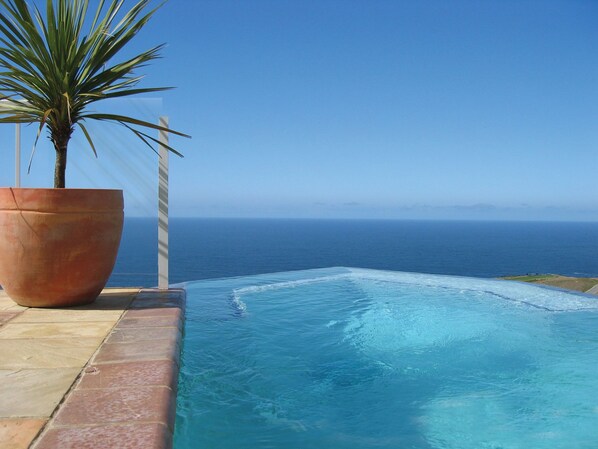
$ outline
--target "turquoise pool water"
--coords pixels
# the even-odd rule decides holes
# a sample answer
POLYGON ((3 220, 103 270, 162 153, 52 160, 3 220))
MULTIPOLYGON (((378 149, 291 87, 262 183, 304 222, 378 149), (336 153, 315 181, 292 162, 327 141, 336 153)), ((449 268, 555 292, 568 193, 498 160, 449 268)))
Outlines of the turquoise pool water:
POLYGON ((178 398, 175 438, 175 449, 207 448, 364 449, 371 448, 416 449, 594 449, 598 443, 598 298, 506 281, 342 268, 335 268, 202 281, 187 284, 187 315, 178 398))

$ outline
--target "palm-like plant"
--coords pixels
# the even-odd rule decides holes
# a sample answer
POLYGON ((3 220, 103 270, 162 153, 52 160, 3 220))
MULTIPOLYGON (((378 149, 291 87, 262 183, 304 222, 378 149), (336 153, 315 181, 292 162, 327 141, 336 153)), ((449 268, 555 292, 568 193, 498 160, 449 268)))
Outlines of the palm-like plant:
MULTIPOLYGON (((140 0, 127 12, 122 13, 124 0, 100 0, 94 15, 88 17, 89 0, 47 0, 45 18, 35 5, 29 6, 26 0, 0 0, 0 91, 5 96, 0 113, 0 123, 39 123, 36 142, 45 126, 56 153, 54 184, 56 188, 64 188, 68 145, 73 132, 78 124, 93 151, 98 156, 93 141, 85 125, 88 120, 115 122, 126 127, 151 148, 158 140, 141 130, 151 129, 167 131, 182 136, 186 135, 143 120, 117 114, 90 111, 88 106, 100 100, 161 91, 169 87, 136 87, 142 77, 136 74, 137 70, 158 57, 163 44, 119 62, 113 60, 145 25, 158 8, 148 10, 149 0, 140 0), (88 24, 88 33, 84 32, 88 24)), ((179 152, 166 145, 169 150, 180 156, 179 152)))

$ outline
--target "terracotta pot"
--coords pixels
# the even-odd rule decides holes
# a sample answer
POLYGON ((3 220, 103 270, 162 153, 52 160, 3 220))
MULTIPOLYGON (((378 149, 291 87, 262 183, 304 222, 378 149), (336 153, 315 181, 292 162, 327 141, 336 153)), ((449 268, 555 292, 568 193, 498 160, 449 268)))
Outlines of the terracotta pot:
POLYGON ((0 284, 11 298, 20 305, 35 307, 58 307, 88 304, 94 301, 103 289, 113 269, 121 238, 124 214, 122 190, 0 188, 0 284))

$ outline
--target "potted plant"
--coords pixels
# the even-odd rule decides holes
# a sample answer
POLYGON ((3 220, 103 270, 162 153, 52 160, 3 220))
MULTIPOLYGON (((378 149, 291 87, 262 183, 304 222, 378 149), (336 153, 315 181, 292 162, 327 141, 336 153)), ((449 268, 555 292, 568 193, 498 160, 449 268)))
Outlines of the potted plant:
MULTIPOLYGON (((93 302, 106 284, 115 263, 123 225, 123 196, 121 190, 65 189, 68 144, 74 131, 80 129, 93 152, 97 155, 93 140, 85 125, 89 121, 96 120, 115 123, 127 128, 149 147, 158 140, 147 133, 152 130, 161 130, 187 137, 183 134, 133 117, 107 112, 91 111, 89 106, 103 100, 156 92, 169 88, 139 87, 138 69, 159 56, 162 44, 138 54, 117 60, 121 52, 150 19, 157 9, 148 9, 148 0, 140 0, 128 11, 122 12, 124 0, 100 0, 94 14, 88 14, 89 0, 47 0, 44 14, 33 4, 29 5, 26 0, 0 0, 0 94, 3 98, 0 110, 0 123, 37 123, 36 142, 45 129, 56 153, 53 189, 0 188, 0 284, 11 298, 21 305, 39 307, 52 307, 78 305, 93 302)), ((180 156, 176 150, 165 145, 171 151, 180 156)))

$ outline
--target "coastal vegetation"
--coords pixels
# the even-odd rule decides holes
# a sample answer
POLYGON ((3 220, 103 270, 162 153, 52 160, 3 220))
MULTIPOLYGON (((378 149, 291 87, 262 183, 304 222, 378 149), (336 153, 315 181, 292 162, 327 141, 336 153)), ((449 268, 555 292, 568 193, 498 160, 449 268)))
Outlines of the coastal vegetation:
POLYGON ((586 292, 598 284, 598 278, 571 277, 553 274, 526 274, 528 275, 509 276, 503 277, 503 279, 547 285, 560 288, 579 291, 586 292))

